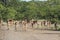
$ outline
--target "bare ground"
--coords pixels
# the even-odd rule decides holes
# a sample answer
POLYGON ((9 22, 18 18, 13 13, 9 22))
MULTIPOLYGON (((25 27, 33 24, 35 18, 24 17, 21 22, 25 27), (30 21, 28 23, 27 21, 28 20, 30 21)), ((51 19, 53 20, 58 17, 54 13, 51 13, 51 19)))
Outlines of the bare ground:
POLYGON ((9 30, 7 30, 7 26, 3 26, 2 28, 1 26, 0 33, 0 40, 60 40, 60 31, 53 31, 41 30, 37 30, 29 29, 26 31, 21 31, 21 28, 18 27, 17 29, 18 29, 16 32, 14 27, 9 28, 11 29, 9 30), (4 30, 1 30, 2 29, 4 30))
POLYGON ((0 30, 0 40, 60 40, 60 32, 58 31, 52 31, 40 30, 34 30, 22 31, 18 31, 6 30, 0 30))

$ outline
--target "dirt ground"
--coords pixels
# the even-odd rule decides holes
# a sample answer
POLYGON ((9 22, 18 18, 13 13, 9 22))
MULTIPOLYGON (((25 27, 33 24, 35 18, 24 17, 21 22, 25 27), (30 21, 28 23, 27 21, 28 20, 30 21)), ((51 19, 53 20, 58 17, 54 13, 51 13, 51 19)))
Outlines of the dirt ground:
POLYGON ((41 30, 34 30, 22 31, 18 31, 6 30, 0 30, 0 40, 60 40, 60 31, 53 31, 41 30))
MULTIPOLYGON (((27 31, 23 31, 22 28, 17 25, 17 31, 15 31, 15 27, 13 26, 8 29, 10 30, 7 30, 7 26, 5 25, 1 27, 0 32, 0 40, 60 40, 60 31, 54 31, 42 30, 37 30, 31 29, 27 29, 27 31)), ((35 26, 36 26, 36 25, 35 24, 35 26)))

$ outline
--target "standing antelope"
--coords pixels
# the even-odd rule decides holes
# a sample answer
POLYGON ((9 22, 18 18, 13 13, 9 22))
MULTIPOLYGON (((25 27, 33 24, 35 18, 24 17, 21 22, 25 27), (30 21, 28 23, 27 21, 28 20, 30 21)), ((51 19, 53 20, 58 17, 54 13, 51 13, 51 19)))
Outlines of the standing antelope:
POLYGON ((26 31, 27 29, 27 21, 23 20, 25 21, 22 21, 23 26, 23 30, 26 31))
POLYGON ((8 20, 7 23, 7 27, 9 31, 9 27, 13 26, 14 22, 13 20, 8 20))

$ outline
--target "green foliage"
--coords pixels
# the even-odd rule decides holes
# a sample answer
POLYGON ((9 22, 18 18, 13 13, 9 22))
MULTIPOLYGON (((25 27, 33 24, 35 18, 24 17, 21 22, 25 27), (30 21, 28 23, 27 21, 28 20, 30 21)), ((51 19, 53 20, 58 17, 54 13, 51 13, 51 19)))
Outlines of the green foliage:
POLYGON ((55 22, 59 22, 60 20, 60 1, 59 0, 55 0, 41 1, 37 1, 31 0, 33 1, 28 2, 17 0, 9 0, 3 1, 5 0, 0 0, 0 19, 7 20, 8 19, 21 20, 25 18, 25 17, 30 20, 31 19, 45 19, 49 20, 54 23, 55 22))
POLYGON ((8 19, 14 19, 14 18, 16 14, 16 10, 12 7, 8 7, 6 10, 8 19))
POLYGON ((2 15, 4 14, 5 8, 1 3, 0 6, 0 19, 2 19, 2 15))

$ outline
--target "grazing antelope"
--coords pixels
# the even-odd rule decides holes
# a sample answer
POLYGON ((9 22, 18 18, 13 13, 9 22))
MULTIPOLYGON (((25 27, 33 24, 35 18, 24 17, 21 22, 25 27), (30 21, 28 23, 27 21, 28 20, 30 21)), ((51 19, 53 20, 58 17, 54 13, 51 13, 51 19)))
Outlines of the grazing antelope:
POLYGON ((32 22, 31 20, 32 29, 34 26, 32 25, 37 24, 38 24, 37 21, 33 20, 32 22))
POLYGON ((15 30, 17 30, 17 27, 16 29, 17 25, 17 20, 15 23, 15 30))
POLYGON ((0 20, 0 30, 2 25, 2 20, 0 20))
POLYGON ((23 20, 25 21, 22 21, 23 26, 23 30, 26 31, 27 29, 27 21, 23 20))
POLYGON ((22 27, 22 21, 19 21, 19 26, 22 27))
POLYGON ((14 22, 13 20, 8 20, 7 23, 7 27, 9 31, 9 27, 13 26, 14 22))

